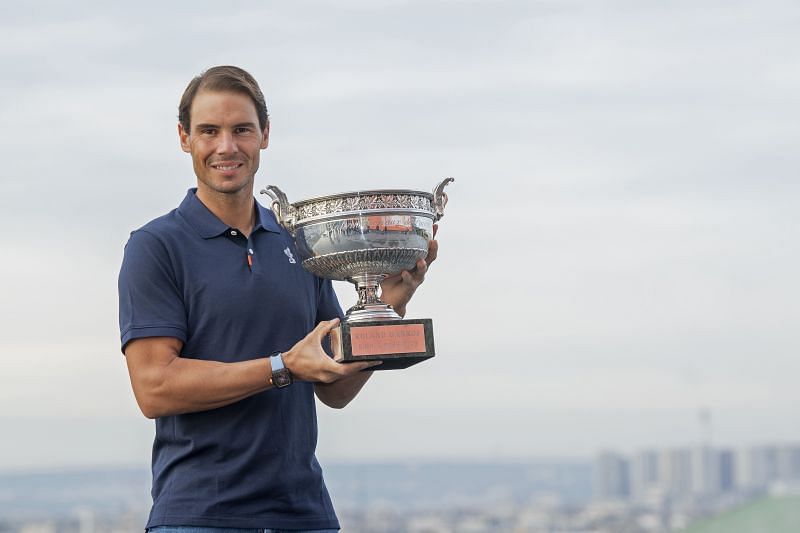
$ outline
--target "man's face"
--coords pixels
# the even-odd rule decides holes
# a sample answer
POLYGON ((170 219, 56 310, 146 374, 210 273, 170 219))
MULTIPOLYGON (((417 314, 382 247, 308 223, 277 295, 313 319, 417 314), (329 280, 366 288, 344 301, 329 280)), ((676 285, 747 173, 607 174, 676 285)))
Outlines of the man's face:
POLYGON ((245 194, 251 196, 254 176, 259 166, 259 153, 268 146, 268 127, 262 131, 259 126, 255 105, 247 95, 228 91, 205 91, 201 90, 195 96, 190 109, 190 131, 186 132, 179 123, 179 133, 182 150, 192 155, 194 171, 198 179, 198 193, 245 194))

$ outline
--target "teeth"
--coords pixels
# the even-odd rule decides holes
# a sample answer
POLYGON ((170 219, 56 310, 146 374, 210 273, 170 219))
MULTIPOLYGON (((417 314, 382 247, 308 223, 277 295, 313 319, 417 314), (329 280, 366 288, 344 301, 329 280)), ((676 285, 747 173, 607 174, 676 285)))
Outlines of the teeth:
POLYGON ((224 171, 232 170, 239 167, 238 163, 237 165, 229 165, 225 166, 219 165, 214 165, 214 168, 224 171))

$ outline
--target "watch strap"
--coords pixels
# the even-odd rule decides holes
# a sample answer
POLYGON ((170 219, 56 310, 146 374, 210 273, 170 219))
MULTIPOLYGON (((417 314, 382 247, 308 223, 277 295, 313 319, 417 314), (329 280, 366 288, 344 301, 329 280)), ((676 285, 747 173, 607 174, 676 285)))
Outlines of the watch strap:
POLYGON ((270 361, 273 374, 274 373, 286 367, 283 363, 282 353, 280 352, 276 352, 270 356, 270 361))

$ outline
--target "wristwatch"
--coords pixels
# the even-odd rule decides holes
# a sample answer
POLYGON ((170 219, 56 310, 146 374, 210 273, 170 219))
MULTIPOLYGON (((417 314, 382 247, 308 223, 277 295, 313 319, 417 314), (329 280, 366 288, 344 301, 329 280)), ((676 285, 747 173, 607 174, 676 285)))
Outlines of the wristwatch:
POLYGON ((275 387, 280 388, 286 387, 292 383, 292 376, 289 370, 284 366, 281 352, 275 352, 270 358, 272 373, 270 380, 270 384, 275 387))

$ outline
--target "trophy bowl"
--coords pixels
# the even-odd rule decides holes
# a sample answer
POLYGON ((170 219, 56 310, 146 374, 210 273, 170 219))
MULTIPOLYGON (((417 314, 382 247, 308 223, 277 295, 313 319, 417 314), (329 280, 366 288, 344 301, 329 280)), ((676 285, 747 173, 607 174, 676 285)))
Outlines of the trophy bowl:
POLYGON ((347 312, 345 320, 351 322, 383 320, 400 320, 400 316, 378 297, 378 288, 383 278, 414 268, 418 260, 427 256, 429 242, 433 236, 433 223, 442 218, 447 199, 443 188, 455 179, 447 178, 434 188, 433 193, 399 189, 373 190, 336 194, 289 203, 286 196, 278 187, 271 185, 260 192, 273 198, 270 206, 277 219, 292 235, 303 267, 319 277, 337 280, 344 280, 354 283, 359 295, 359 302, 347 312))

